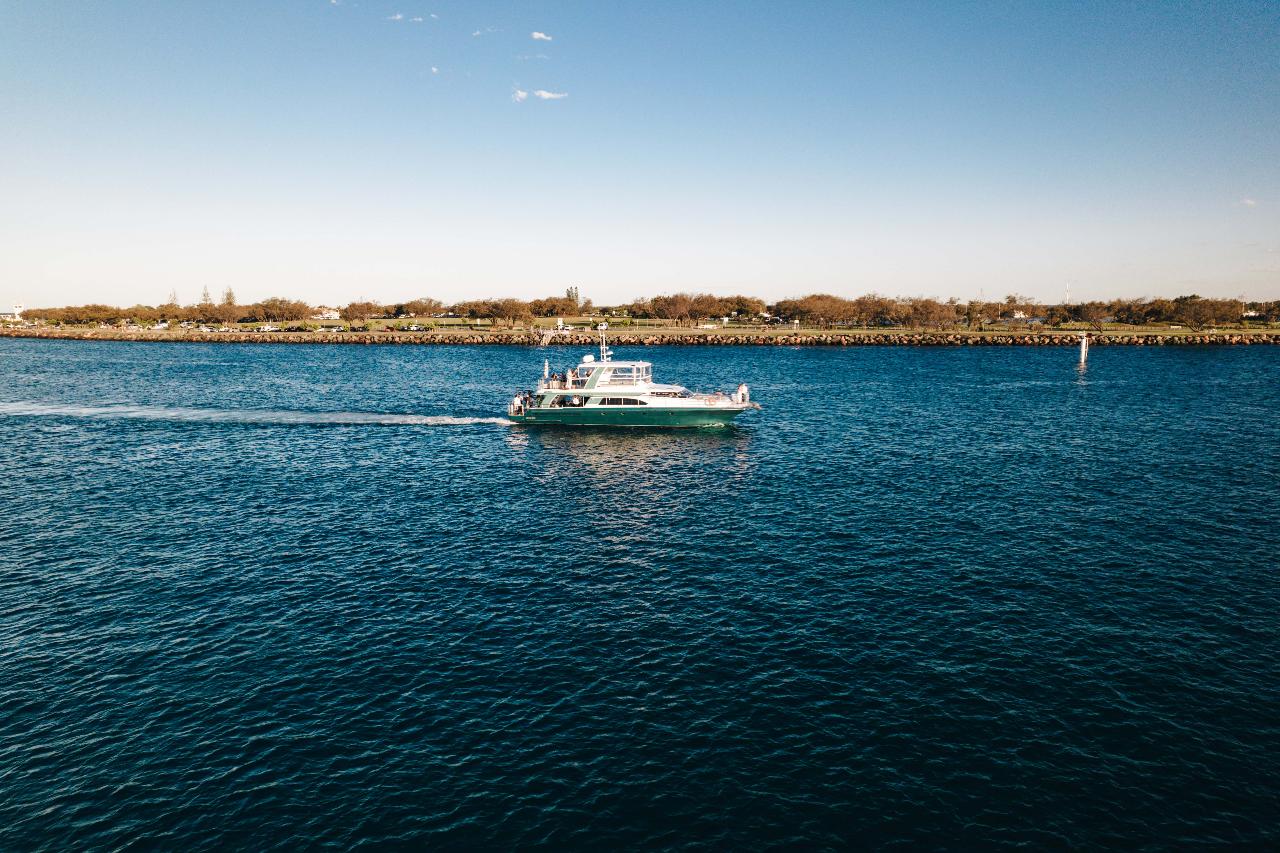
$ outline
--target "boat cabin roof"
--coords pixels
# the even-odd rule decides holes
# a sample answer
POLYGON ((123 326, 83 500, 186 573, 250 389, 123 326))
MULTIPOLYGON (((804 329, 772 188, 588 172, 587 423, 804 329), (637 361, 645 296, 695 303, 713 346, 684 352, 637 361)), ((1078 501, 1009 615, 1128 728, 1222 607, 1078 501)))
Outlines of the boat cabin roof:
POLYGON ((605 362, 597 360, 593 357, 582 359, 578 366, 579 369, 588 369, 603 366, 611 368, 616 370, 620 368, 636 369, 637 368, 652 368, 652 363, 645 361, 618 361, 612 360, 605 362))

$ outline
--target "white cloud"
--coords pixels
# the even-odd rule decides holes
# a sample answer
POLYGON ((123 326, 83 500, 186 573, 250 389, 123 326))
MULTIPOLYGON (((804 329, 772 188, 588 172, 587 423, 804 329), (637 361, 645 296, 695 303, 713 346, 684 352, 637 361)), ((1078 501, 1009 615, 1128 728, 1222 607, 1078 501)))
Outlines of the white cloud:
POLYGON ((534 97, 544 100, 556 100, 563 99, 568 97, 568 92, 559 93, 540 89, 532 92, 534 97))
POLYGON ((511 97, 513 101, 518 103, 523 102, 527 99, 529 94, 527 91, 516 88, 514 89, 511 97))
POLYGON ((385 19, 392 21, 400 21, 404 19, 404 15, 398 12, 388 17, 385 19))
POLYGON ((431 72, 434 76, 435 75, 439 74, 439 68, 436 66, 431 66, 431 72))
POLYGON ((548 60, 549 56, 542 54, 532 54, 534 55, 525 54, 516 56, 518 61, 541 60, 548 60))
POLYGON ((429 17, 433 19, 437 19, 439 18, 438 14, 434 13, 431 13, 429 17))
POLYGON ((549 42, 553 40, 551 36, 545 33, 537 31, 531 32, 531 38, 534 40, 548 41, 549 42))
POLYGON ((1256 207, 1258 203, 1255 199, 1251 198, 1243 198, 1240 202, 1241 205, 1248 207, 1256 207))
POLYGON ((424 18, 419 16, 418 17, 414 17, 409 20, 415 23, 420 23, 424 22, 424 18))

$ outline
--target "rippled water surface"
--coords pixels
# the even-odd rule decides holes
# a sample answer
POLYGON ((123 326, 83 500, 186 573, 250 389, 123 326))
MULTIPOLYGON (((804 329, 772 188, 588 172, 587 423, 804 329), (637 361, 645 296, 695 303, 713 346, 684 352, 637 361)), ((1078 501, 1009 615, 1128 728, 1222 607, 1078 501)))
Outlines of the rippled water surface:
POLYGON ((1083 373, 1064 349, 645 349, 659 376, 705 390, 748 381, 764 408, 731 429, 683 432, 532 431, 500 418, 511 392, 577 352, 506 348, 212 346, 0 340, 0 849, 274 849, 306 845, 471 848, 1086 846, 1274 845, 1280 842, 1280 546, 1280 348, 1095 348, 1083 373))

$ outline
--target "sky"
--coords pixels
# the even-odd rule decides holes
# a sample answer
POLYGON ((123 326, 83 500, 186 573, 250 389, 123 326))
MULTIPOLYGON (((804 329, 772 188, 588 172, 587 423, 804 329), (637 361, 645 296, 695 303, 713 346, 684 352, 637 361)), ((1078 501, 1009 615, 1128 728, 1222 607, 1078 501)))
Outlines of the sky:
POLYGON ((771 300, 815 292, 998 299, 1011 292, 1044 301, 1176 295, 1280 299, 1280 3, 832 2, 461 2, 457 0, 132 0, 0 0, 0 304, 162 303, 173 290, 184 304, 231 286, 242 303, 277 295, 317 303, 559 295, 571 284, 600 305, 679 290, 753 294, 771 300))

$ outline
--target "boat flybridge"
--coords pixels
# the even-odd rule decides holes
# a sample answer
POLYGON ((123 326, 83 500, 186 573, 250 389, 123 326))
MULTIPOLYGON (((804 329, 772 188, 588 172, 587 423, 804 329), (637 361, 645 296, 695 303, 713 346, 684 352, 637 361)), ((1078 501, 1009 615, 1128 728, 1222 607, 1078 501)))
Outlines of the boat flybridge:
POLYGON ((741 383, 733 393, 696 394, 679 385, 662 384, 653 382, 651 362, 641 361, 614 361, 605 338, 606 323, 598 327, 601 334, 599 357, 587 353, 578 365, 562 373, 552 374, 548 362, 544 362, 543 375, 535 390, 518 393, 509 403, 508 414, 517 423, 600 426, 673 427, 705 427, 726 425, 744 411, 760 407, 751 401, 748 387, 741 383))

